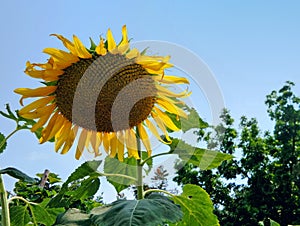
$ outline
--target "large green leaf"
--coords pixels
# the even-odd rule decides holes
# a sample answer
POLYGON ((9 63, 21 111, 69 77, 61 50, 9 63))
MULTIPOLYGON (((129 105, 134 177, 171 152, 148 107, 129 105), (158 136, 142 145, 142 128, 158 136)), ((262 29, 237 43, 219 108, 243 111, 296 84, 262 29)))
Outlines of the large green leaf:
POLYGON ((183 188, 183 193, 179 196, 174 196, 173 199, 175 203, 180 205, 183 212, 183 220, 175 225, 182 226, 215 226, 219 225, 218 219, 213 213, 213 204, 205 190, 198 186, 194 185, 185 185, 183 188))
POLYGON ((91 216, 91 220, 95 225, 102 226, 139 226, 144 225, 151 226, 164 225, 164 223, 169 222, 174 223, 178 221, 182 218, 182 213, 179 207, 172 202, 167 198, 161 195, 150 195, 147 199, 137 200, 119 200, 113 203, 109 210, 101 214, 94 214, 91 216))
POLYGON ((39 205, 31 205, 30 208, 32 219, 33 222, 43 224, 47 226, 52 226, 54 223, 58 214, 60 213, 62 209, 60 208, 45 208, 39 205))
POLYGON ((207 170, 218 167, 222 162, 223 161, 228 160, 233 158, 233 156, 228 154, 225 154, 220 152, 194 147, 177 138, 172 138, 172 142, 173 143, 169 144, 170 148, 170 153, 175 154, 177 154, 180 158, 182 160, 186 163, 191 163, 196 166, 203 170, 207 170))
POLYGON ((100 179, 98 178, 89 178, 87 179, 82 181, 80 187, 73 191, 68 193, 71 197, 71 199, 79 200, 83 200, 94 195, 98 190, 100 186, 100 179))
POLYGON ((68 184, 72 182, 83 178, 87 176, 91 176, 89 175, 94 174, 96 173, 102 161, 92 160, 94 161, 88 161, 84 163, 80 166, 69 176, 67 180, 62 186, 62 188, 64 188, 68 186, 68 184))
POLYGON ((27 206, 13 206, 11 207, 10 208, 10 216, 11 226, 21 226, 25 225, 30 221, 30 217, 29 213, 27 209, 27 206))
MULTIPOLYGON (((120 174, 130 176, 136 178, 136 159, 134 158, 124 158, 124 161, 122 162, 115 158, 106 157, 104 165, 104 173, 111 174, 120 174)), ((117 176, 110 176, 106 178, 115 188, 118 193, 124 189, 135 183, 135 181, 128 178, 121 177, 117 176)))
POLYGON ((53 225, 55 221, 58 214, 64 211, 64 209, 62 208, 45 208, 45 207, 44 203, 31 205, 30 203, 26 203, 23 207, 23 205, 15 206, 10 207, 10 213, 11 225, 14 226, 24 226, 31 222, 35 225, 38 225, 38 223, 48 226, 49 226, 53 225))
POLYGON ((1 132, 0 134, 0 153, 1 153, 6 149, 7 143, 5 139, 5 137, 1 132))
POLYGON ((88 214, 82 213, 81 211, 77 209, 72 208, 70 209, 64 213, 58 216, 54 226, 92 226, 91 222, 89 218, 90 215, 88 214))
POLYGON ((27 175, 21 171, 15 168, 9 167, 1 170, 0 169, 0 174, 6 174, 10 175, 10 176, 23 181, 25 182, 32 183, 36 182, 36 179, 33 178, 27 175))
POLYGON ((184 117, 178 118, 175 114, 169 113, 166 112, 166 113, 176 126, 184 132, 185 132, 191 129, 203 129, 208 127, 209 126, 207 122, 203 121, 202 119, 194 108, 190 108, 185 105, 185 106, 181 107, 184 108, 188 113, 188 117, 186 118, 182 118, 184 117))
POLYGON ((51 207, 63 207, 65 204, 65 202, 68 202, 72 199, 65 200, 62 202, 63 197, 68 191, 69 193, 68 187, 70 183, 86 178, 82 183, 83 185, 82 189, 81 186, 77 188, 77 191, 73 191, 74 195, 73 199, 76 198, 81 199, 87 195, 92 195, 96 193, 96 192, 99 187, 100 182, 98 178, 100 173, 96 172, 102 161, 98 161, 94 160, 92 161, 88 161, 84 163, 80 166, 68 177, 67 181, 63 184, 61 189, 59 193, 49 202, 48 206, 51 207), (93 185, 90 189, 87 185, 93 185))

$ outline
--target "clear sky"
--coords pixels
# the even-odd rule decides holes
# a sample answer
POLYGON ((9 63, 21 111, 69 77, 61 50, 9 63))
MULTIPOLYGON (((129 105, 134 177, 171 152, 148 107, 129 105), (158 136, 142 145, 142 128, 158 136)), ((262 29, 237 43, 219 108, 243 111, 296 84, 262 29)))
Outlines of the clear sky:
MULTIPOLYGON (((98 41, 99 35, 105 35, 107 29, 111 28, 117 41, 121 39, 121 27, 126 23, 131 41, 156 40, 165 41, 177 44, 191 50, 203 60, 211 70, 220 88, 226 107, 230 110, 233 117, 237 119, 241 116, 256 117, 263 129, 270 129, 271 124, 268 118, 264 104, 265 96, 275 89, 281 88, 286 80, 290 80, 296 83, 295 91, 299 96, 300 78, 300 13, 300 1, 235 1, 231 0, 221 1, 104 1, 95 0, 89 1, 54 0, 45 2, 37 1, 20 1, 13 0, 2 2, 0 10, 1 31, 0 42, 1 53, 0 57, 1 71, 0 94, 0 109, 4 110, 5 104, 10 103, 12 109, 19 109, 19 96, 13 93, 14 89, 20 87, 38 87, 40 82, 27 76, 23 73, 26 61, 43 62, 49 57, 41 52, 46 47, 62 47, 61 43, 49 34, 58 33, 70 38, 75 34, 88 46, 90 37, 98 41)), ((21 131, 9 141, 8 148, 0 157, 0 167, 14 166, 32 175, 47 168, 59 174, 64 178, 78 166, 81 162, 74 159, 74 149, 66 155, 60 155, 53 152, 53 144, 39 145, 33 134, 27 131, 21 131)), ((6 135, 14 129, 14 123, 0 118, 0 131, 6 135)), ((197 95, 202 95, 200 90, 192 90, 199 113, 205 115, 207 106, 197 103, 197 95)))

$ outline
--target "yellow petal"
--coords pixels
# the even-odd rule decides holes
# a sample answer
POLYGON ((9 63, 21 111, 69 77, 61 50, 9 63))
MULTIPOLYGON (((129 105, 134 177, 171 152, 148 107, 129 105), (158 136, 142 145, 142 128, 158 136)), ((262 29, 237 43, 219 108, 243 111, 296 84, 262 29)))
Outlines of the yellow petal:
POLYGON ((25 88, 18 88, 13 91, 18 94, 23 95, 23 98, 32 97, 39 97, 46 96, 53 93, 56 89, 58 87, 54 86, 48 86, 44 87, 40 87, 35 89, 25 88))
POLYGON ((172 103, 168 101, 165 99, 157 98, 156 103, 169 112, 180 116, 186 118, 187 118, 187 114, 181 109, 172 103))
POLYGON ((51 36, 54 36, 61 40, 66 48, 74 55, 76 54, 76 52, 74 44, 70 41, 61 35, 55 34, 51 34, 51 36))
POLYGON ((75 48, 77 52, 77 56, 84 59, 91 58, 92 58, 92 56, 87 50, 80 40, 79 41, 78 37, 74 35, 73 37, 75 48))
POLYGON ((137 58, 140 54, 138 50, 138 49, 135 48, 131 50, 130 49, 129 53, 126 54, 126 57, 129 59, 137 58))
POLYGON ((151 156, 152 151, 151 148, 150 141, 148 137, 147 133, 143 125, 141 123, 136 127, 138 127, 139 135, 147 151, 148 155, 148 157, 151 156))
POLYGON ((63 126, 61 130, 55 135, 55 151, 58 152, 58 151, 61 147, 66 141, 68 137, 71 130, 72 124, 71 122, 67 121, 66 121, 63 126))
POLYGON ((163 79, 161 76, 152 76, 153 79, 159 82, 166 84, 189 84, 189 81, 185 78, 181 77, 173 76, 164 75, 163 79))
POLYGON ((124 158, 124 136, 123 131, 119 131, 121 132, 118 132, 117 147, 118 153, 117 151, 118 159, 119 161, 123 162, 124 158))
POLYGON ((60 129, 61 131, 61 128, 65 122, 66 120, 62 115, 58 115, 58 116, 52 129, 47 138, 45 134, 45 139, 50 140, 48 139, 52 139, 55 135, 55 134, 59 132, 60 129))
POLYGON ((163 123, 170 129, 174 131, 176 131, 180 130, 167 115, 160 110, 159 108, 155 107, 154 108, 155 112, 156 112, 158 117, 162 119, 163 123))
POLYGON ((91 141, 91 146, 92 146, 94 150, 95 156, 96 157, 102 154, 99 152, 99 148, 101 144, 102 140, 102 133, 100 133, 93 131, 92 133, 90 143, 91 141))
POLYGON ((55 98, 54 96, 50 96, 48 97, 42 98, 35 101, 29 104, 20 110, 19 109, 19 114, 21 115, 25 113, 27 113, 33 110, 33 109, 37 109, 43 107, 49 103, 50 102, 54 100, 55 98))
POLYGON ((54 107, 53 109, 45 112, 40 118, 37 122, 37 123, 34 124, 31 129, 31 132, 35 132, 38 129, 44 126, 44 125, 49 119, 54 110, 54 107))
POLYGON ((159 85, 156 85, 157 91, 158 89, 158 94, 162 94, 170 97, 176 97, 180 98, 187 97, 192 93, 185 90, 183 92, 179 93, 175 93, 159 85))
POLYGON ((70 131, 70 132, 65 143, 63 148, 61 152, 61 154, 66 154, 72 146, 76 136, 78 130, 78 126, 74 126, 70 131))
POLYGON ((78 142, 76 150, 75 158, 78 160, 81 156, 83 152, 85 146, 87 135, 87 130, 83 129, 82 129, 78 142))
POLYGON ((95 50, 98 55, 104 55, 108 52, 107 51, 104 45, 104 41, 102 37, 100 40, 100 42, 98 46, 97 46, 95 50))
POLYGON ((108 29, 107 34, 108 49, 110 52, 116 48, 117 46, 115 42, 114 38, 110 29, 108 29))
POLYGON ((103 143, 104 149, 107 154, 109 153, 110 145, 110 134, 108 133, 103 133, 103 143))
POLYGON ((53 103, 52 105, 50 105, 43 107, 39 108, 32 112, 21 114, 20 115, 25 118, 30 119, 34 119, 43 117, 44 115, 50 112, 53 113, 53 112, 56 107, 53 103))
POLYGON ((171 143, 172 141, 169 136, 165 126, 162 120, 162 119, 159 118, 156 113, 152 112, 151 113, 152 117, 155 121, 158 126, 164 134, 167 141, 171 143))
POLYGON ((126 130, 125 131, 125 135, 126 147, 128 151, 128 156, 129 158, 133 157, 137 159, 140 159, 140 157, 137 150, 137 142, 135 133, 132 129, 128 129, 126 130))
POLYGON ((78 61, 79 61, 78 57, 74 55, 71 53, 66 52, 62 50, 54 48, 45 48, 43 51, 43 52, 52 56, 54 60, 54 61, 58 62, 62 64, 69 65, 78 61))
POLYGON ((125 45, 129 44, 128 43, 128 38, 126 25, 125 24, 122 28, 122 40, 120 44, 119 43, 119 47, 125 45))
POLYGON ((55 112, 53 116, 51 118, 47 125, 42 131, 42 135, 39 141, 40 141, 41 144, 49 140, 50 139, 49 136, 51 131, 55 124, 55 122, 58 116, 58 112, 55 112))
POLYGON ((163 143, 168 144, 171 142, 166 142, 163 140, 161 138, 157 130, 150 120, 146 119, 145 122, 147 126, 150 130, 153 135, 155 135, 156 138, 163 143))
POLYGON ((112 158, 116 156, 117 150, 117 138, 116 133, 112 133, 112 136, 110 140, 110 157, 112 157, 112 158))

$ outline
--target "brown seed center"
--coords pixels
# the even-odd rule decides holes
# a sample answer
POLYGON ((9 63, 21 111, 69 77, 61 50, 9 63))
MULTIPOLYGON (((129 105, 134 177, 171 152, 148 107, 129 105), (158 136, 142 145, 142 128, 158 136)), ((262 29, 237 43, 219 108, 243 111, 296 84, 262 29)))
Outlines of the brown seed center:
POLYGON ((140 65, 120 54, 111 54, 109 53, 103 56, 95 56, 90 59, 83 59, 65 69, 65 73, 58 79, 56 94, 56 103, 59 110, 68 120, 77 125, 86 129, 101 132, 114 132, 131 128, 137 125, 146 119, 149 115, 156 101, 155 97, 157 92, 154 81, 146 70, 140 65))

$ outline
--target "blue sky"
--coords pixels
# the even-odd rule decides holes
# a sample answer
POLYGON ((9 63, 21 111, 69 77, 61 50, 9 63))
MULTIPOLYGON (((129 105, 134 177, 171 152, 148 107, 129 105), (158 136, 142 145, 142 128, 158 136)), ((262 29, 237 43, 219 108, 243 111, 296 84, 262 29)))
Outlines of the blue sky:
MULTIPOLYGON (((117 41, 121 39, 121 27, 126 23, 129 34, 133 41, 152 40, 159 40, 177 44, 191 50, 201 58, 211 70, 221 90, 226 107, 231 111, 232 116, 236 119, 243 115, 257 118, 262 128, 270 129, 272 125, 269 121, 264 103, 265 96, 275 89, 281 88, 286 80, 290 80, 296 83, 295 91, 299 96, 300 78, 299 64, 300 60, 300 1, 294 1, 208 1, 108 1, 62 1, 54 0, 46 2, 13 0, 3 2, 0 10, 1 30, 0 42, 1 52, 0 57, 1 71, 0 94, 0 110, 4 109, 6 103, 10 103, 13 109, 19 109, 19 96, 13 93, 14 89, 20 87, 39 87, 38 81, 27 76, 23 73, 26 61, 43 62, 48 58, 42 51, 45 47, 62 47, 61 43, 49 34, 58 33, 70 38, 75 34, 88 46, 90 37, 98 41, 99 35, 105 35, 107 29, 111 28, 117 41)), ((74 159, 74 149, 64 156, 54 153, 52 144, 39 145, 33 134, 27 131, 22 131, 11 139, 7 150, 0 157, 0 167, 13 166, 19 168, 32 175, 47 168, 59 174, 64 178, 80 163, 74 159)), ((6 135, 14 129, 14 123, 0 118, 0 131, 6 135)), ((201 91, 193 89, 194 101, 200 114, 206 115, 207 106, 197 103, 197 95, 202 96, 201 91)))

